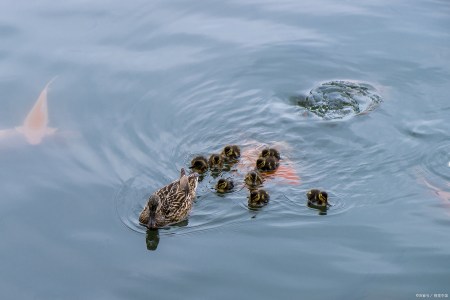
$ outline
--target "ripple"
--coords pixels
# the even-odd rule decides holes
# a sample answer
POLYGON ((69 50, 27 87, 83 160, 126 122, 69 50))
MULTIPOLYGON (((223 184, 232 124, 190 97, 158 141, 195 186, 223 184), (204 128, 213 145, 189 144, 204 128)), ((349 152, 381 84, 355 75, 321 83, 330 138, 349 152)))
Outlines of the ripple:
POLYGON ((424 160, 424 166, 427 170, 435 175, 440 177, 445 180, 450 181, 450 144, 446 144, 440 146, 429 152, 426 156, 424 160))
POLYGON ((325 120, 340 119, 347 119, 353 116, 367 113, 376 108, 382 101, 381 97, 377 95, 374 87, 366 83, 362 83, 346 81, 330 81, 322 84, 312 89, 306 97, 300 96, 294 97, 295 102, 303 109, 303 113, 311 113, 325 120))
POLYGON ((297 195, 299 196, 294 197, 286 195, 282 196, 287 200, 280 203, 281 208, 285 211, 285 214, 289 214, 297 216, 306 216, 327 215, 331 216, 340 214, 344 213, 354 207, 355 205, 350 202, 346 201, 344 195, 336 193, 333 191, 327 191, 329 198, 328 197, 330 206, 325 213, 317 209, 312 208, 308 207, 306 194, 307 190, 297 190, 296 196, 297 195))
MULTIPOLYGON (((214 184, 211 176, 206 175, 197 190, 197 198, 195 201, 194 207, 187 222, 182 222, 174 226, 170 226, 167 230, 163 230, 161 234, 181 234, 207 230, 224 226, 229 224, 241 222, 249 219, 249 212, 242 208, 241 201, 243 192, 241 188, 237 188, 233 191, 224 195, 213 192, 213 188, 214 184)), ((145 175, 139 175, 126 181, 119 190, 116 196, 116 208, 120 219, 126 226, 134 231, 142 233, 146 233, 146 228, 139 224, 138 217, 152 191, 149 185, 150 179, 145 175)))

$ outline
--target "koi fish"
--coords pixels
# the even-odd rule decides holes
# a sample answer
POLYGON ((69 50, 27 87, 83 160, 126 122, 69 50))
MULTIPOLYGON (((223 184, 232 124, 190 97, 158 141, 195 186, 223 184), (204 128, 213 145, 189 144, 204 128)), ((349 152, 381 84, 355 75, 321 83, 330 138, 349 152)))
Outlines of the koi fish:
POLYGON ((22 125, 11 129, 0 130, 0 139, 7 138, 18 135, 23 136, 28 143, 32 145, 36 145, 41 143, 44 137, 55 134, 54 133, 58 130, 55 128, 48 127, 48 113, 47 98, 48 88, 55 78, 49 81, 41 92, 39 96, 34 105, 27 115, 22 125))
MULTIPOLYGON (((273 179, 278 178, 282 179, 287 183, 291 184, 296 185, 300 184, 300 178, 297 174, 296 170, 292 167, 290 161, 286 159, 282 159, 279 167, 275 171, 265 172, 262 173, 263 177, 267 179, 273 179)), ((260 153, 264 146, 254 147, 245 149, 241 155, 241 159, 237 165, 237 169, 242 173, 246 173, 254 169, 255 165, 260 153)))

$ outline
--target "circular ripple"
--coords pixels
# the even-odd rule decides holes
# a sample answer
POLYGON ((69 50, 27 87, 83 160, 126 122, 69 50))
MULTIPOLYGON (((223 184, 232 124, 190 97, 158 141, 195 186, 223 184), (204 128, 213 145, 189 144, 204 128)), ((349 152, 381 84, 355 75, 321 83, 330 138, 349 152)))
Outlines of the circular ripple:
POLYGON ((311 90, 309 94, 305 97, 298 96, 296 100, 297 104, 308 113, 311 113, 325 120, 340 119, 346 119, 359 114, 367 113, 377 107, 382 100, 380 96, 375 93, 375 88, 368 84, 364 83, 359 83, 347 81, 331 81, 322 84, 311 90))
POLYGON ((324 212, 318 209, 308 207, 306 194, 307 190, 297 191, 297 196, 293 197, 290 195, 283 195, 285 201, 281 202, 282 209, 286 212, 299 216, 331 215, 336 215, 341 214, 351 209, 353 205, 352 205, 345 200, 344 196, 333 192, 327 191, 329 197, 329 201, 330 207, 324 212), (290 206, 288 211, 287 206, 290 206))
POLYGON ((441 178, 445 180, 450 181, 450 145, 442 145, 436 148, 427 155, 424 160, 425 167, 428 171, 441 178))
MULTIPOLYGON (((187 221, 181 222, 162 231, 160 234, 179 234, 207 230, 243 221, 249 219, 248 211, 242 208, 240 204, 241 198, 245 197, 243 189, 237 188, 230 192, 225 194, 215 193, 213 189, 213 178, 207 173, 197 189, 197 195, 194 206, 187 221)), ((130 179, 125 182, 116 195, 116 206, 119 217, 124 224, 129 228, 137 232, 146 233, 147 228, 139 224, 138 217, 152 191, 148 183, 151 181, 144 174, 130 179)))

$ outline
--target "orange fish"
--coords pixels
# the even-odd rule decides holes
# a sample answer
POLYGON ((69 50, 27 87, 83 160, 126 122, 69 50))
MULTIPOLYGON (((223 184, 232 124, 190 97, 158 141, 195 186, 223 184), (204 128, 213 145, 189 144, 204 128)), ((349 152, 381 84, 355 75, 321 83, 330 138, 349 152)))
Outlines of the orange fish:
POLYGON ((5 138, 17 135, 23 136, 28 143, 32 145, 36 145, 41 143, 44 137, 51 135, 55 133, 57 129, 55 128, 48 127, 48 116, 47 95, 49 86, 55 78, 54 78, 49 82, 48 82, 40 94, 34 105, 27 115, 22 126, 18 126, 13 129, 0 130, 0 138, 5 138))
MULTIPOLYGON (((448 201, 450 201, 450 192, 448 192, 444 191, 428 182, 425 178, 422 178, 423 183, 429 188, 434 191, 434 192, 439 198, 443 200, 449 204, 448 201)), ((450 188, 450 183, 448 183, 447 184, 450 188)))
MULTIPOLYGON (((279 167, 275 171, 265 172, 261 174, 267 179, 281 178, 286 182, 290 184, 296 185, 300 184, 300 178, 297 174, 296 170, 291 166, 289 161, 283 158, 279 167)), ((245 149, 242 154, 239 162, 237 168, 240 172, 245 173, 249 172, 255 168, 257 158, 258 158, 262 148, 265 148, 262 146, 260 147, 256 147, 245 149)))

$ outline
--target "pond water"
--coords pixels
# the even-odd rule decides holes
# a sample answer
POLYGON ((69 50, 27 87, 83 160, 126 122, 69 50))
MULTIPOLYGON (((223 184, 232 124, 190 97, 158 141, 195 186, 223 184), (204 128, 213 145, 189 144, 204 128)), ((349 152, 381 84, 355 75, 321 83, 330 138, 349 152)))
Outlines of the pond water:
MULTIPOLYGON (((5 299, 364 299, 409 299, 450 294, 450 101, 448 95, 450 72, 450 3, 444 0, 416 1, 365 1, 295 0, 197 1, 47 1, 23 3, 7 0, 0 3, 0 203, 0 298, 5 299), (300 182, 287 182, 277 177, 264 183, 271 198, 267 206, 257 210, 247 209, 248 190, 238 187, 232 192, 221 196, 212 190, 216 179, 208 173, 199 184, 197 198, 188 221, 157 232, 147 232, 136 220, 149 194, 177 178, 181 167, 187 167, 194 156, 219 152, 227 144, 238 144, 244 149, 258 149, 266 145, 278 145, 282 155, 282 164, 300 176, 300 182), (307 114, 293 99, 333 80, 363 83, 372 86, 383 101, 369 113, 336 120, 325 120, 307 114), (21 125, 45 85, 56 76, 48 88, 48 126, 58 130, 33 144, 14 128, 21 125), (331 207, 325 215, 307 206, 305 193, 313 187, 328 191, 331 207)), ((233 178, 239 185, 243 174, 229 171, 220 176, 233 178)))

